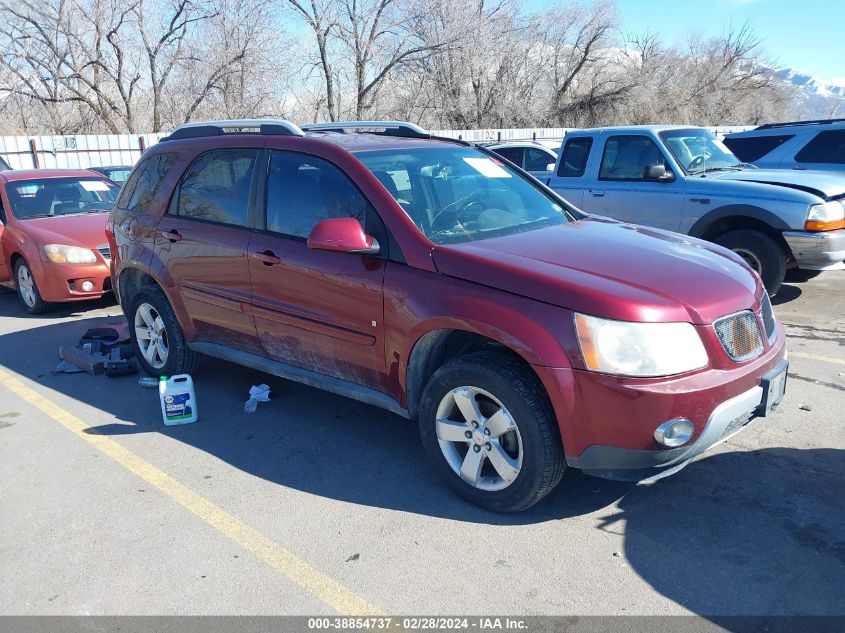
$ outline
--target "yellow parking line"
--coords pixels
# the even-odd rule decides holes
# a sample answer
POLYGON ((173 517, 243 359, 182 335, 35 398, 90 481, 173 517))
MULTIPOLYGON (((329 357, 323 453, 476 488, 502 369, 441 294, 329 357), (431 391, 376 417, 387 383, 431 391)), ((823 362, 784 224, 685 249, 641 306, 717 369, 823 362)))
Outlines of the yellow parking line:
POLYGON ((104 436, 86 433, 88 426, 80 419, 38 393, 0 368, 0 383, 21 398, 34 406, 140 478, 151 484, 234 542, 251 552, 343 615, 382 615, 376 608, 344 586, 316 569, 245 523, 241 521, 113 440, 104 436))
POLYGON ((789 352, 789 356, 798 358, 821 361, 830 363, 839 364, 845 365, 845 360, 831 357, 810 354, 799 352, 795 352, 791 350, 789 352))

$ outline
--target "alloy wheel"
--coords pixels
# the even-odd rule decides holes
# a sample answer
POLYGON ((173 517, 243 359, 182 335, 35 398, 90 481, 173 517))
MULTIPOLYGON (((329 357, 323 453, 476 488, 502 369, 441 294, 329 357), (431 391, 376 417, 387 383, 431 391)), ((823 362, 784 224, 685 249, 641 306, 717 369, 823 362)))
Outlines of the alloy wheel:
POLYGON ((481 388, 470 386, 461 386, 451 390, 441 399, 436 416, 436 432, 440 448, 447 462, 454 472, 470 485, 483 491, 497 491, 506 488, 514 482, 522 469, 523 459, 523 446, 517 423, 506 407, 494 396, 481 388))
POLYGON ((147 303, 142 303, 137 308, 134 318, 134 327, 138 348, 147 363, 154 369, 161 369, 166 365, 169 354, 169 346, 167 333, 163 319, 155 307, 147 303))
POLYGON ((25 304, 31 309, 35 306, 37 299, 34 280, 30 271, 27 265, 23 264, 18 267, 17 278, 17 284, 19 292, 25 304))

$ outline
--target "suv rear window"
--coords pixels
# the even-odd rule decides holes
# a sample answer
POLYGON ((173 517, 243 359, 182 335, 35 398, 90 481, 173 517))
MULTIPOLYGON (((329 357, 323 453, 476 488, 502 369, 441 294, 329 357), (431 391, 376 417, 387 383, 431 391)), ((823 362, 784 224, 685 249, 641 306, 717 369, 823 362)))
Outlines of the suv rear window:
POLYGON ((183 177, 179 190, 178 209, 178 216, 243 227, 248 225, 249 199, 252 179, 258 151, 254 149, 225 149, 210 151, 200 156, 191 166, 183 177))
POLYGON ((117 207, 131 211, 146 213, 163 180, 177 159, 177 153, 162 153, 154 155, 142 160, 132 173, 130 177, 123 187, 117 202, 117 207))
POLYGON ((753 162, 765 156, 785 142, 793 138, 795 135, 774 135, 770 136, 756 136, 733 138, 725 138, 723 142, 742 162, 753 162))
POLYGON ((557 174, 559 177, 580 177, 584 175, 592 143, 592 137, 578 137, 570 139, 565 143, 557 174))
POLYGON ((827 131, 821 132, 811 141, 796 155, 795 160, 801 163, 818 163, 845 164, 845 130, 838 130, 834 131, 827 131))

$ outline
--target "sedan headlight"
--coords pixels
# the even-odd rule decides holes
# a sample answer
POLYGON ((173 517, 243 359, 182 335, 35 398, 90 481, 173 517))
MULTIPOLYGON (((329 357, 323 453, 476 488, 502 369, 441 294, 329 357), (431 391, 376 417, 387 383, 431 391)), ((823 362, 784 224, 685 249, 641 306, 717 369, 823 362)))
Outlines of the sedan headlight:
POLYGON ((682 322, 660 323, 644 323, 616 321, 575 313, 575 324, 582 355, 587 368, 596 372, 635 377, 650 377, 674 375, 705 367, 708 362, 707 353, 696 330, 691 324, 682 322))
POLYGON ((84 264, 95 263, 97 260, 96 256, 92 250, 81 247, 57 244, 49 244, 44 246, 44 253, 48 261, 55 263, 84 264))
POLYGON ((845 207, 841 201, 829 201, 809 206, 807 219, 805 223, 805 229, 811 231, 824 231, 845 228, 845 207))

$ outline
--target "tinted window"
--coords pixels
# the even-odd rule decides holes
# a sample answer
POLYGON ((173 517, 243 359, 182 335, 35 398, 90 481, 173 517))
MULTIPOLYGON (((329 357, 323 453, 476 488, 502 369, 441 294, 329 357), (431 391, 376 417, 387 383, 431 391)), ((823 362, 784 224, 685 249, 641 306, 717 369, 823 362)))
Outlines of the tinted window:
POLYGON ((549 163, 553 164, 555 162, 555 158, 548 153, 542 150, 533 148, 529 148, 525 150, 525 164, 524 169, 528 171, 547 171, 549 163))
POLYGON ((122 189, 117 203, 117 207, 133 211, 146 213, 165 176, 176 161, 177 154, 173 153, 163 153, 154 155, 141 161, 132 173, 131 176, 122 189))
POLYGON ((290 152, 274 152, 271 156, 267 188, 267 208, 266 229, 289 236, 307 238, 314 226, 322 220, 343 217, 354 217, 364 225, 368 203, 364 197, 343 173, 331 163, 309 155, 290 152))
POLYGON ((558 169, 557 175, 563 177, 580 177, 584 175, 592 144, 592 137, 577 137, 569 140, 565 143, 561 160, 558 169))
POLYGON ((797 154, 795 158, 797 162, 808 163, 822 163, 845 164, 845 130, 821 132, 797 154))
POLYGON ((615 136, 609 138, 605 146, 600 169, 599 178, 605 180, 644 180, 646 169, 649 165, 663 164, 668 171, 669 167, 658 147, 650 138, 643 136, 615 136))
POLYGON ((14 216, 20 220, 33 218, 109 211, 113 207, 118 191, 117 185, 104 179, 88 178, 49 178, 8 182, 5 187, 14 216))
POLYGON ((794 137, 791 135, 775 135, 773 136, 763 136, 732 138, 729 137, 724 139, 724 144, 741 160, 745 162, 753 162, 765 156, 786 141, 794 137))
POLYGON ((179 193, 178 215, 182 216, 238 226, 247 226, 251 183, 258 150, 250 149, 227 149, 208 152, 195 161, 183 177, 179 193))
POLYGON ((493 150, 495 153, 505 158, 515 164, 521 167, 523 163, 523 149, 516 147, 504 147, 493 150))

